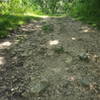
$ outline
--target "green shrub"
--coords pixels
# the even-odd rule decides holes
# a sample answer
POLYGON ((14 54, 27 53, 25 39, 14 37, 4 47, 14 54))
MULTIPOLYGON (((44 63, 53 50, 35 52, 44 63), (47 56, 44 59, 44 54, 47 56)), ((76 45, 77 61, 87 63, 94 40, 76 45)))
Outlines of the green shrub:
POLYGON ((6 31, 0 31, 0 38, 4 38, 8 36, 6 35, 10 34, 6 31))
POLYGON ((76 17, 76 18, 84 21, 92 25, 92 26, 96 26, 100 27, 100 7, 99 3, 100 5, 100 0, 73 0, 72 5, 70 8, 69 14, 72 16, 76 17))

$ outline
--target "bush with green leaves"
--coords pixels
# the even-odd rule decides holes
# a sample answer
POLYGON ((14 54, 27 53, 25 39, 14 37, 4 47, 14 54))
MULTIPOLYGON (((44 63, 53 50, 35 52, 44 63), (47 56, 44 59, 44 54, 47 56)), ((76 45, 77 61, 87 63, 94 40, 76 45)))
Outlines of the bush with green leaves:
POLYGON ((30 4, 31 6, 31 2, 28 1, 30 0, 9 0, 9 2, 1 2, 0 5, 0 13, 3 14, 10 14, 23 13, 27 11, 27 9, 31 8, 30 4))

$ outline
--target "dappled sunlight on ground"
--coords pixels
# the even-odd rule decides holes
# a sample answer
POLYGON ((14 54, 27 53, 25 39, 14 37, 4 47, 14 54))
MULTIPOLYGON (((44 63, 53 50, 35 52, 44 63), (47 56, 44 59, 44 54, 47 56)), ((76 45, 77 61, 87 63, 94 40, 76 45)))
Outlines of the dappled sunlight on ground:
POLYGON ((44 19, 50 18, 49 17, 49 16, 40 16, 44 19))
POLYGON ((89 29, 85 29, 87 30, 83 30, 83 32, 89 32, 89 29))
POLYGON ((23 31, 27 32, 29 30, 25 28, 22 28, 22 32, 23 31))
POLYGON ((28 12, 23 14, 25 15, 23 16, 33 16, 40 17, 42 16, 34 13, 30 13, 28 12))
POLYGON ((32 13, 26 13, 23 15, 28 16, 34 16, 46 19, 50 16, 44 15, 39 15, 32 13))
POLYGON ((5 58, 0 56, 0 65, 4 65, 5 63, 5 58))
POLYGON ((14 39, 14 43, 17 44, 21 41, 27 38, 28 35, 24 35, 26 34, 22 35, 16 35, 16 39, 14 39))
POLYGON ((88 29, 84 30, 84 32, 95 32, 95 31, 91 29, 88 29))
POLYGON ((67 80, 73 81, 77 80, 75 78, 75 76, 71 76, 67 78, 69 79, 67 80))
POLYGON ((88 33, 86 32, 94 32, 96 31, 86 26, 82 27, 81 26, 82 32, 88 33))
POLYGON ((41 27, 41 25, 36 25, 37 22, 35 22, 25 25, 21 26, 21 30, 25 32, 33 31, 37 30, 41 30, 42 25, 41 27))
POLYGON ((59 40, 50 40, 49 43, 50 46, 57 45, 59 44, 59 40))
POLYGON ((42 25, 36 25, 36 28, 34 29, 41 30, 42 30, 41 27, 42 29, 42 25))
POLYGON ((41 28, 43 26, 40 25, 36 25, 37 28, 41 28))
POLYGON ((6 64, 5 53, 5 49, 11 48, 10 47, 12 44, 12 42, 8 40, 6 40, 1 42, 0 43, 0 65, 5 65, 6 64))
POLYGON ((40 25, 36 25, 37 29, 38 28, 42 27, 40 25))
POLYGON ((76 40, 76 38, 74 37, 72 37, 72 40, 76 40))
POLYGON ((26 38, 28 36, 25 34, 21 35, 16 35, 16 37, 21 37, 26 38))
POLYGON ((12 45, 13 44, 9 41, 5 41, 5 42, 0 43, 0 49, 4 49, 12 45))

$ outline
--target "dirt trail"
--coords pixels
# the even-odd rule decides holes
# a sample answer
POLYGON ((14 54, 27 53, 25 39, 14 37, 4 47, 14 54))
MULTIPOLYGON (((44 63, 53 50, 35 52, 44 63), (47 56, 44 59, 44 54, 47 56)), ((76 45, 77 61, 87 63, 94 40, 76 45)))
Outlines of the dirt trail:
POLYGON ((100 31, 98 31, 83 23, 71 18, 51 18, 47 17, 49 18, 45 18, 38 21, 33 21, 26 25, 24 25, 15 30, 16 35, 13 33, 11 37, 7 40, 1 41, 0 46, 0 100, 99 100, 100 98, 100 31))

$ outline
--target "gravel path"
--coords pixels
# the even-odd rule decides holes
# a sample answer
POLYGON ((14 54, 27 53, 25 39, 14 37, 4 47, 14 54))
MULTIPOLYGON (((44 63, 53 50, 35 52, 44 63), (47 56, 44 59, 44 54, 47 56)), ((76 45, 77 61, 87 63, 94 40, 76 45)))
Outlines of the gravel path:
POLYGON ((14 32, 10 38, 5 40, 1 40, 0 45, 0 100, 100 100, 100 31, 94 29, 88 25, 84 24, 83 23, 72 18, 51 18, 47 17, 38 21, 35 20, 27 24, 20 27, 16 30, 14 32))

